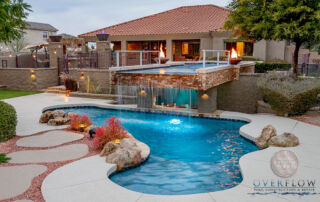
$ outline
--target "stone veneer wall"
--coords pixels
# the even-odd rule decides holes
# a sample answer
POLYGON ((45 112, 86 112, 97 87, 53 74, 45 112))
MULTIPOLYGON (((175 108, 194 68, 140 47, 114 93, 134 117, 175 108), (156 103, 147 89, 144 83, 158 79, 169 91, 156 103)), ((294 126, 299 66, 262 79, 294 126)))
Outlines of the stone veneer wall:
POLYGON ((148 87, 161 88, 175 88, 196 89, 207 90, 211 88, 233 80, 238 79, 239 75, 239 68, 234 68, 226 69, 205 73, 185 75, 187 74, 157 74, 125 73, 120 73, 116 74, 113 78, 113 84, 117 85, 120 81, 121 85, 130 86, 148 87))
POLYGON ((31 78, 31 69, 29 68, 0 68, 0 84, 5 86, 9 89, 24 90, 36 91, 44 89, 51 86, 56 86, 58 83, 58 69, 56 68, 45 68, 33 69, 36 77, 35 78, 31 78))
POLYGON ((263 99, 258 89, 257 85, 257 81, 263 74, 241 73, 239 80, 232 81, 219 86, 218 85, 218 90, 217 105, 220 110, 234 111, 246 113, 257 113, 257 101, 263 99))
POLYGON ((79 90, 83 92, 87 92, 88 79, 88 75, 90 79, 90 82, 93 86, 96 89, 100 89, 102 94, 103 93, 109 94, 110 92, 110 88, 112 77, 112 72, 106 69, 70 69, 69 71, 69 75, 79 83, 79 90), (83 72, 84 78, 85 79, 80 78, 83 72))

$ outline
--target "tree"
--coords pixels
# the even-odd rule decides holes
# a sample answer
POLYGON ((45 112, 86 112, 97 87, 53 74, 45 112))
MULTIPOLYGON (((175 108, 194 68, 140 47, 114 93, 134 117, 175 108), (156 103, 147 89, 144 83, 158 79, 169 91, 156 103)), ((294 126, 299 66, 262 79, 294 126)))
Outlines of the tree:
POLYGON ((11 51, 17 53, 21 52, 28 44, 25 42, 24 38, 20 38, 20 39, 13 40, 9 43, 7 44, 10 48, 11 51))
POLYGON ((259 40, 263 39, 270 40, 286 40, 294 42, 296 47, 295 48, 293 59, 293 72, 297 77, 298 63, 298 55, 301 45, 305 43, 312 43, 320 40, 320 0, 233 0, 228 6, 231 10, 229 17, 225 25, 225 28, 234 32, 235 36, 246 39, 253 40, 259 40))
POLYGON ((28 14, 31 10, 31 6, 30 5, 23 2, 23 0, 0 0, 0 42, 7 43, 21 38, 23 34, 23 29, 25 29, 27 25, 27 24, 24 20, 27 18, 28 14))

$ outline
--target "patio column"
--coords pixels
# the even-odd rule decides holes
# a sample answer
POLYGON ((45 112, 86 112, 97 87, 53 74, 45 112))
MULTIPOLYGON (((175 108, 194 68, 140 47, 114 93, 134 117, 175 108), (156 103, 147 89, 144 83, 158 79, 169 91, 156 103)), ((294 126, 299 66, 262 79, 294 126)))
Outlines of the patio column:
POLYGON ((111 52, 110 43, 106 41, 97 41, 96 44, 96 49, 98 56, 98 68, 107 68, 112 66, 111 63, 111 52))
POLYGON ((201 113, 212 113, 216 111, 217 109, 217 87, 213 87, 205 91, 203 90, 199 90, 198 93, 198 112, 201 113))
MULTIPOLYGON (((119 56, 121 57, 120 61, 121 59, 121 65, 123 66, 127 66, 127 53, 123 53, 119 56)), ((121 50, 127 50, 128 45, 127 41, 123 40, 121 42, 121 50)))
POLYGON ((170 59, 169 60, 169 61, 173 61, 173 54, 172 50, 173 50, 172 44, 172 40, 171 39, 167 39, 166 42, 166 58, 170 59))
POLYGON ((50 63, 50 68, 57 68, 58 66, 58 58, 63 58, 63 46, 62 42, 49 42, 48 49, 49 47, 50 63))

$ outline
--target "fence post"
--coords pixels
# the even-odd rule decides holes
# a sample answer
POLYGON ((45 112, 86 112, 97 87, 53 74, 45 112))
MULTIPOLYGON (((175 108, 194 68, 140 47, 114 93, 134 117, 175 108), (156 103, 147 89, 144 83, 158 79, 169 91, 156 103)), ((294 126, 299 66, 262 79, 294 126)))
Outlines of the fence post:
POLYGON ((161 64, 161 60, 160 56, 161 52, 159 50, 158 57, 159 62, 157 63, 161 64))
POLYGON ((119 53, 121 52, 117 51, 116 53, 117 67, 121 66, 120 65, 120 60, 119 53))
POLYGON ((143 58, 142 51, 140 51, 140 66, 144 65, 143 64, 143 61, 142 63, 143 58))
POLYGON ((220 52, 218 50, 217 55, 217 66, 221 65, 220 64, 220 52))
POLYGON ((203 51, 203 68, 205 68, 206 64, 206 51, 205 50, 201 50, 203 51))

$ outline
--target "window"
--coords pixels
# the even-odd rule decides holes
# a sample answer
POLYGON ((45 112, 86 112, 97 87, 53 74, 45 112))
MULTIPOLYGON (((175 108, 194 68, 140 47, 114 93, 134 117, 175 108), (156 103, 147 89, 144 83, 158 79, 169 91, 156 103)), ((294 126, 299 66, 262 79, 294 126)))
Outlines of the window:
POLYGON ((225 41, 225 50, 227 50, 231 51, 233 47, 234 48, 240 56, 252 56, 253 54, 253 43, 245 41, 225 41))
POLYGON ((48 32, 43 32, 43 39, 47 39, 48 37, 48 32))

